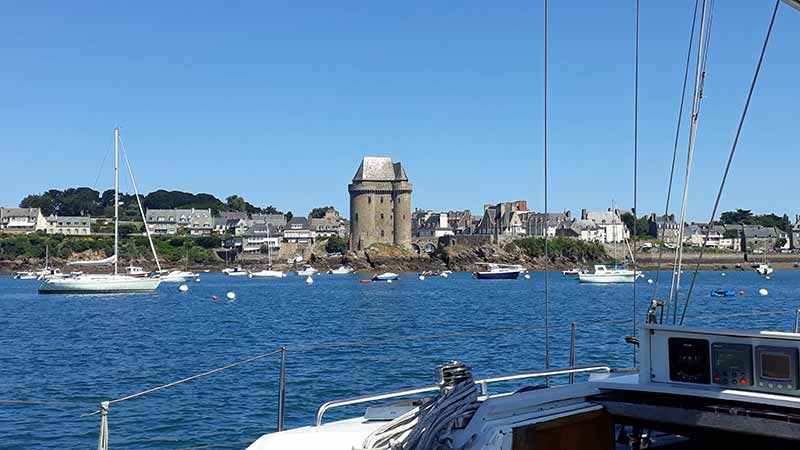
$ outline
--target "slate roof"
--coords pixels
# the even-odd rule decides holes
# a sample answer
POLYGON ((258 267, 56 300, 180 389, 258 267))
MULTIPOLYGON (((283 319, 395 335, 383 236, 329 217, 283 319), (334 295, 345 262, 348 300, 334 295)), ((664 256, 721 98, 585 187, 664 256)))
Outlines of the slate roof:
POLYGON ((408 181, 408 180, 401 163, 393 163, 391 157, 381 157, 365 156, 362 161, 353 179, 353 182, 366 181, 408 181))

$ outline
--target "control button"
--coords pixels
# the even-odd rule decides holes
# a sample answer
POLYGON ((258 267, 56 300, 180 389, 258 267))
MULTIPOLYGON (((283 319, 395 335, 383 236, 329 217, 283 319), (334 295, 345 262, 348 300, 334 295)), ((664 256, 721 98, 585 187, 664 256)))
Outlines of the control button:
POLYGON ((783 385, 781 384, 777 384, 777 388, 780 390, 784 389, 783 388, 783 385))
POLYGON ((774 384, 773 383, 769 383, 768 386, 770 388, 774 388, 774 384))
POLYGON ((739 384, 744 385, 748 385, 748 380, 746 378, 742 378, 739 380, 739 384))
POLYGON ((714 382, 716 383, 720 383, 721 379, 719 375, 715 375, 713 379, 714 382))
POLYGON ((732 382, 733 385, 737 385, 738 383, 739 382, 735 379, 733 379, 732 382))

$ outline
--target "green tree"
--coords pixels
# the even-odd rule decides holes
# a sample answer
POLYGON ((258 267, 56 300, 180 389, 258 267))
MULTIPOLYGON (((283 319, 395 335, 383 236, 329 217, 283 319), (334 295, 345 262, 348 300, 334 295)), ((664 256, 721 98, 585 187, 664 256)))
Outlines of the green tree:
POLYGON ((237 195, 232 195, 226 198, 226 204, 231 211, 247 212, 247 202, 241 196, 237 195))
POLYGON ((321 207, 313 208, 309 214, 309 218, 323 218, 326 212, 330 209, 336 209, 332 206, 325 206, 321 207))
POLYGON ((649 222, 647 216, 643 216, 638 219, 634 220, 634 216, 631 212, 625 212, 620 215, 621 220, 625 225, 629 232, 631 236, 634 236, 634 221, 636 222, 636 231, 635 235, 638 237, 649 237, 649 222))
POLYGON ((720 216, 720 221, 724 224, 752 224, 754 216, 751 210, 737 209, 735 211, 731 211, 723 212, 720 216))
POLYGON ((346 251, 347 247, 347 241, 344 237, 333 236, 328 238, 326 244, 325 249, 327 253, 342 253, 346 251))

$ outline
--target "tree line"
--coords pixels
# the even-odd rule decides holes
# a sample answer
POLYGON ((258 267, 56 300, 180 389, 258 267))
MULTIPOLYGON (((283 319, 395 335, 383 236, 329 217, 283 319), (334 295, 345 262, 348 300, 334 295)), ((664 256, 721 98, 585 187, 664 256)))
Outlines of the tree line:
MULTIPOLYGON (((39 194, 28 194, 18 205, 23 208, 40 208, 44 215, 81 216, 113 216, 114 190, 107 190, 101 193, 87 186, 62 190, 52 189, 39 194)), ((248 202, 240 195, 231 195, 223 201, 211 194, 203 193, 196 194, 179 191, 170 191, 161 189, 140 197, 144 209, 211 209, 215 216, 221 211, 235 211, 251 213, 283 214, 274 206, 258 207, 248 202)), ((132 194, 120 193, 120 217, 124 219, 136 219, 140 217, 136 196, 132 194)))

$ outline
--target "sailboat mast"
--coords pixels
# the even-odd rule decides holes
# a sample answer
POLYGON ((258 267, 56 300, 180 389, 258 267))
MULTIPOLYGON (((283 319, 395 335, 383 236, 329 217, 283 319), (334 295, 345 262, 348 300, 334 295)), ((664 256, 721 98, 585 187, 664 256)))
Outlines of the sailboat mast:
MULTIPOLYGON (((706 18, 707 12, 706 1, 703 0, 697 49, 693 101, 691 118, 688 150, 679 227, 679 239, 676 256, 677 265, 673 269, 672 284, 670 290, 669 304, 674 298, 676 303, 673 312, 673 325, 677 320, 677 301, 680 288, 683 257, 683 240, 686 217, 686 213, 688 198, 688 189, 697 131, 699 108, 700 104, 703 78, 703 51, 706 34, 706 18)), ((708 227, 713 225, 709 222, 708 227)))
POLYGON ((119 220, 119 128, 115 128, 114 131, 114 275, 118 275, 118 260, 119 220))

